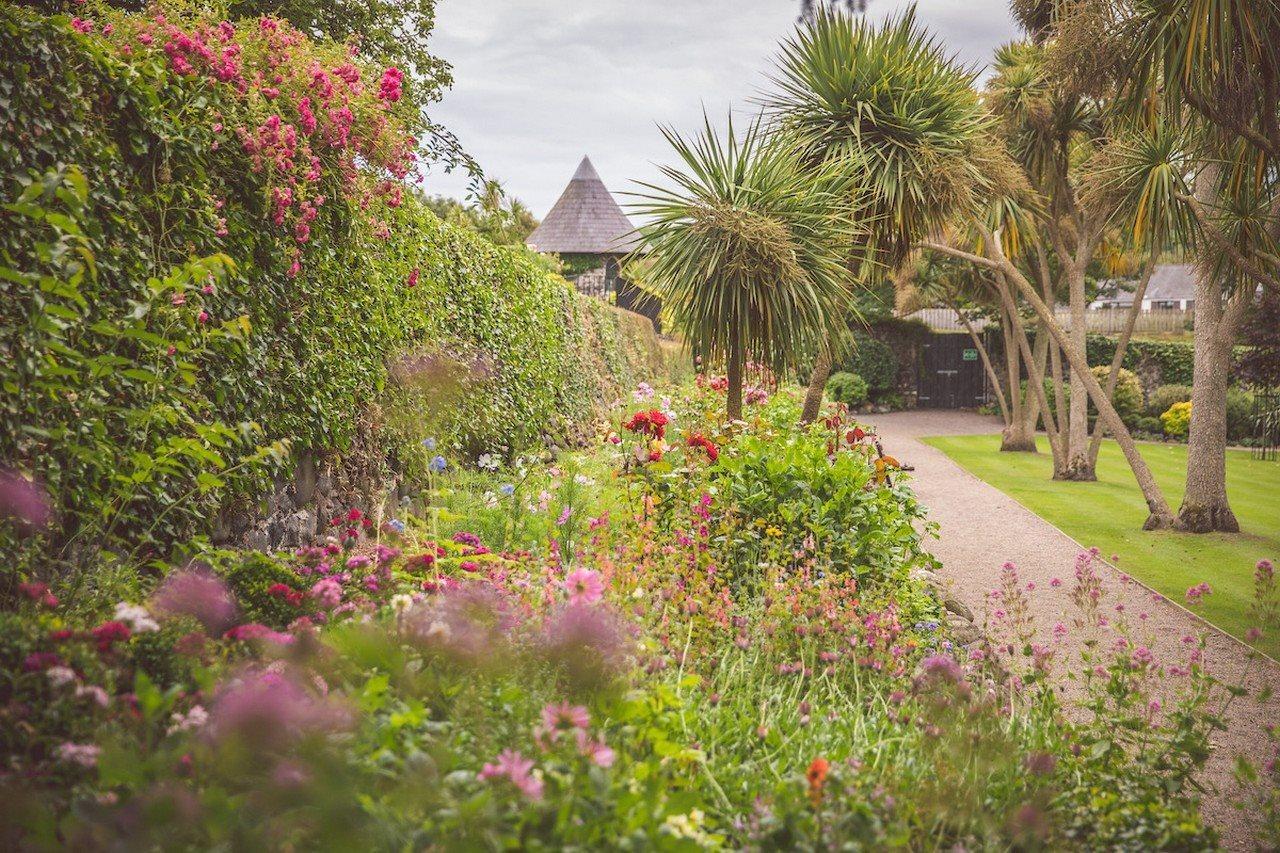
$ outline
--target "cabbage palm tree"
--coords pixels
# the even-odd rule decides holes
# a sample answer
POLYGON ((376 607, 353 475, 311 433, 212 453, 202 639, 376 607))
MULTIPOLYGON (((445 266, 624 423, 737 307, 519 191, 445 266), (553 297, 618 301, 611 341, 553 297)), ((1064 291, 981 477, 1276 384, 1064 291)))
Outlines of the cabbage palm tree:
POLYGON ((1051 22, 1056 65, 1077 78, 1116 87, 1127 96, 1128 118, 1139 130, 1119 142, 1124 156, 1107 181, 1135 201, 1132 225, 1136 234, 1158 221, 1183 223, 1187 232, 1183 246, 1197 256, 1194 376, 1186 487, 1179 515, 1179 525, 1192 532, 1239 530, 1225 490, 1225 397, 1231 348, 1242 319, 1251 309, 1257 287, 1280 291, 1280 50, 1280 5, 1270 0, 1099 0, 1066 8, 1061 0, 1024 0, 1022 5, 1051 22))
POLYGON ((720 137, 707 119, 699 135, 689 140, 666 128, 662 132, 678 156, 681 165, 660 168, 670 186, 643 184, 635 210, 649 222, 638 229, 642 252, 646 254, 646 285, 658 297, 696 354, 709 361, 725 361, 729 382, 727 410, 730 419, 741 418, 744 362, 749 359, 779 371, 794 367, 799 356, 833 333, 842 320, 842 309, 852 297, 853 277, 848 268, 849 247, 859 242, 857 172, 836 159, 815 170, 805 165, 791 139, 767 133, 758 119, 739 137, 730 120, 726 136, 720 137))
MULTIPOLYGON (((855 160, 865 172, 867 246, 848 248, 851 255, 884 267, 897 266, 915 241, 943 223, 957 207, 971 203, 974 190, 989 182, 982 140, 989 123, 973 88, 974 74, 961 68, 916 22, 913 9, 878 24, 824 7, 799 24, 794 36, 784 41, 773 76, 774 90, 764 97, 764 108, 781 129, 799 140, 807 160, 817 168, 829 161, 855 160)), ((833 347, 828 341, 811 376, 805 419, 814 418, 829 371, 833 347)))

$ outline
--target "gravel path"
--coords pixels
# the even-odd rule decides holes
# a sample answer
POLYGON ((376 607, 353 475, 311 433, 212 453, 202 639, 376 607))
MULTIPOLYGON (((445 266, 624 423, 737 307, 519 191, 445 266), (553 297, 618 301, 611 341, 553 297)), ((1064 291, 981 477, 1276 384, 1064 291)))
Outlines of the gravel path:
MULTIPOLYGON (((1034 618, 1047 643, 1054 623, 1070 623, 1073 608, 1068 597, 1077 554, 1090 543, 1079 543, 998 490, 966 472, 942 452, 917 440, 921 436, 999 432, 999 419, 961 412, 924 410, 862 417, 876 428, 886 452, 915 467, 913 487, 940 527, 940 538, 931 545, 954 596, 968 606, 981 624, 985 594, 1000 585, 1001 564, 1009 560, 1017 565, 1021 580, 1034 582, 1037 590, 1030 596, 1034 618), (1062 578, 1061 588, 1051 588, 1052 578, 1062 578)), ((1233 757, 1242 753, 1256 759, 1266 741, 1262 725, 1280 723, 1280 667, 1262 657, 1251 658, 1242 644, 1210 627, 1205 659, 1212 672, 1229 683, 1244 683, 1251 697, 1236 700, 1226 714, 1228 729, 1215 735, 1215 749, 1199 780, 1210 790, 1203 799, 1203 814, 1221 833, 1228 849, 1253 849, 1247 818, 1230 804, 1239 794, 1232 777, 1233 757), (1262 704, 1252 697, 1265 682, 1275 686, 1277 696, 1262 704)), ((1153 650, 1159 659, 1176 659, 1181 637, 1203 631, 1207 625, 1182 607, 1136 584, 1122 584, 1120 572, 1109 565, 1101 566, 1109 585, 1111 603, 1123 602, 1129 614, 1148 613, 1147 626, 1155 638, 1153 650)), ((1075 647, 1058 659, 1074 659, 1075 647)))

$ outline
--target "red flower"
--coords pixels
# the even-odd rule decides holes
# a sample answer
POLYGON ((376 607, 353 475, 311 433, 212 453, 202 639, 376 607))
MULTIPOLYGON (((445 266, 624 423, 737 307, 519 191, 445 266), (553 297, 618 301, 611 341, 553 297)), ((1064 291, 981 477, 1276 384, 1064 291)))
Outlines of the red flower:
POLYGON ((26 657, 23 664, 23 670, 29 672, 41 671, 62 664, 62 660, 60 656, 53 652, 33 652, 26 657))
POLYGON ((713 463, 717 461, 719 453, 717 446, 707 438, 701 434, 696 433, 688 437, 687 444, 690 448, 700 448, 704 450, 709 460, 713 463))
POLYGON ((665 414, 657 410, 636 412, 628 421, 623 424, 624 428, 634 433, 646 435, 656 439, 662 439, 665 435, 665 429, 669 421, 665 414))
POLYGON ((805 774, 809 785, 809 795, 815 806, 821 800, 823 789, 830 767, 829 763, 825 758, 817 757, 811 763, 805 774))
POLYGON ((362 512, 356 508, 351 508, 348 512, 346 517, 348 521, 352 522, 360 520, 363 516, 362 512))
POLYGON ((112 620, 103 623, 92 630, 91 634, 98 644, 99 651, 109 651, 114 643, 128 640, 131 636, 131 631, 123 622, 112 620))

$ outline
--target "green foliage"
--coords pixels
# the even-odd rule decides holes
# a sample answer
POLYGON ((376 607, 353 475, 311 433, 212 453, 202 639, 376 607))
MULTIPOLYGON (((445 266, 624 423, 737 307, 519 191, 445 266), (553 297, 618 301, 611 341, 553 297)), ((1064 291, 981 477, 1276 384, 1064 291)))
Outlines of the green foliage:
POLYGON ((293 567, 271 555, 253 551, 241 552, 220 550, 203 552, 199 558, 225 581, 240 605, 240 621, 245 623, 254 622, 282 629, 300 615, 300 610, 279 594, 271 591, 276 585, 281 584, 293 590, 305 592, 306 584, 293 567))
POLYGON ((1158 416, 1147 416, 1145 415, 1134 419, 1133 429, 1138 432, 1151 436, 1160 437, 1163 433, 1163 424, 1158 416))
POLYGON ((866 381, 856 374, 845 372, 839 372, 831 375, 827 383, 827 392, 833 400, 844 403, 852 407, 859 406, 866 402, 868 394, 868 387, 866 381))
MULTIPOLYGON (((1143 390, 1140 381, 1135 373, 1122 367, 1119 371, 1119 375, 1112 398, 1112 404, 1123 421, 1129 425, 1143 410, 1143 390)), ((1098 366, 1091 369, 1095 377, 1104 389, 1110 376, 1109 366, 1098 366)), ((1096 418, 1097 414, 1090 400, 1090 418, 1096 418)))
MULTIPOLYGON (((1129 341, 1122 366, 1141 374, 1152 368, 1158 373, 1160 384, 1191 384, 1193 375, 1193 347, 1190 342, 1168 341, 1157 341, 1137 339, 1129 341)), ((1114 355, 1117 343, 1116 339, 1101 335, 1087 335, 1086 349, 1088 362, 1092 365, 1109 365, 1114 355)))
MULTIPOLYGON (((176 73, 159 44, 145 51, 131 38, 152 25, 149 18, 115 15, 113 36, 76 33, 63 18, 43 18, 11 5, 0 11, 0 45, 11 72, 0 85, 0 120, 9 130, 0 142, 0 198, 9 203, 0 248, 0 342, 3 346, 0 459, 32 475, 51 492, 58 523, 52 537, 56 555, 86 559, 103 546, 140 559, 211 527, 216 510, 232 501, 249 505, 288 462, 287 446, 319 455, 361 449, 376 476, 389 459, 411 470, 427 429, 452 451, 512 453, 538 442, 578 439, 623 392, 667 365, 651 325, 587 301, 525 252, 505 249, 436 218, 416 197, 380 174, 404 164, 399 145, 420 120, 410 99, 381 103, 370 84, 349 96, 354 139, 346 148, 312 139, 315 178, 255 164, 236 134, 269 125, 269 110, 296 110, 297 86, 310 86, 312 64, 330 69, 350 61, 344 46, 297 38, 269 60, 256 22, 235 31, 247 62, 277 62, 285 80, 278 108, 249 84, 252 98, 210 76, 176 73), (388 386, 388 365, 419 364, 424 358, 461 366, 450 406, 428 382, 388 386), (267 200, 287 190, 295 200, 279 222, 267 200), (298 205, 328 197, 309 223, 298 205), (138 48, 127 54, 114 38, 138 48)), ((208 32, 201 19, 174 19, 187 32, 208 32)), ((366 80, 381 71, 362 65, 366 80)))
POLYGON ((1165 434, 1175 438, 1184 438, 1188 433, 1190 424, 1192 404, 1188 401, 1174 403, 1160 417, 1165 434))
POLYGON ((747 359, 783 371, 844 325, 843 309, 853 292, 846 261, 859 229, 857 212, 862 192, 849 171, 835 163, 809 169, 789 140, 769 136, 759 120, 739 137, 731 123, 723 140, 706 118, 699 136, 688 141, 669 129, 663 132, 681 161, 681 167, 663 166, 662 173, 671 185, 665 188, 647 184, 641 213, 650 221, 638 230, 647 252, 645 279, 696 354, 710 361, 727 360, 731 376, 730 409, 741 402, 741 369, 747 359))
POLYGON ((1164 384, 1152 391, 1145 407, 1145 413, 1149 416, 1157 419, 1174 404, 1180 402, 1189 402, 1192 397, 1192 389, 1190 385, 1176 384, 1164 384))
POLYGON ((866 381, 870 394, 873 399, 896 388, 898 366, 896 354, 890 345, 868 334, 855 332, 854 339, 854 349, 851 360, 851 370, 866 381))
POLYGON ((973 197, 974 190, 987 185, 988 177, 974 156, 975 144, 990 124, 972 86, 975 77, 947 56, 940 44, 917 24, 914 8, 881 22, 824 8, 800 25, 792 37, 784 41, 775 68, 776 93, 766 100, 766 109, 817 159, 845 160, 868 176, 868 209, 873 247, 893 261, 901 257, 912 243, 973 197))
POLYGON ((1253 395, 1243 390, 1236 388, 1229 388, 1226 397, 1226 417, 1227 437, 1230 442, 1239 442, 1254 435, 1256 430, 1255 417, 1255 403, 1253 395))

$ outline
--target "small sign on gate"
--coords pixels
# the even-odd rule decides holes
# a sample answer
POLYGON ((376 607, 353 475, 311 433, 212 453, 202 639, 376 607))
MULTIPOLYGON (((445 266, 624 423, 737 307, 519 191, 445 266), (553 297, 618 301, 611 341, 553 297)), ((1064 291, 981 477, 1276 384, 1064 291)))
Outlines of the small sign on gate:
POLYGON ((965 348, 962 352, 962 361, 974 361, 978 360, 978 352, 976 348, 965 348))

